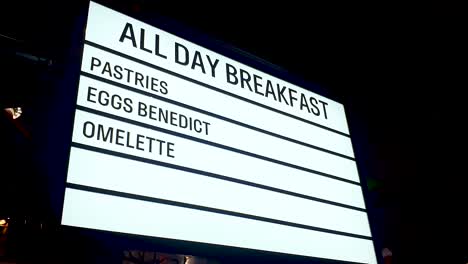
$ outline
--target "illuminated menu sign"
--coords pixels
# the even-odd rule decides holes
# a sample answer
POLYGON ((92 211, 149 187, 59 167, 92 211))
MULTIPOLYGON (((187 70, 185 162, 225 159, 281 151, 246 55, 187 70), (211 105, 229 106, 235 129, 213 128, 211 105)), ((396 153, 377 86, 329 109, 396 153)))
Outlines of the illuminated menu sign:
POLYGON ((261 250, 357 263, 377 263, 366 210, 343 105, 197 45, 191 42, 95 3, 91 2, 86 29, 62 220, 64 225, 148 236, 261 250))

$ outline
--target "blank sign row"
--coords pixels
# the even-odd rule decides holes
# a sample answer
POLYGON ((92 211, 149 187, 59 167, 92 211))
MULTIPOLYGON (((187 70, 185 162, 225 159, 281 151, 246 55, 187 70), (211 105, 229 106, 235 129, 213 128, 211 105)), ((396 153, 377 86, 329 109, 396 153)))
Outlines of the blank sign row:
POLYGON ((145 196, 229 211, 309 226, 322 228, 370 237, 369 225, 366 212, 359 211, 306 199, 246 185, 155 165, 76 148, 72 148, 70 158, 68 182, 72 183, 145 196))
POLYGON ((362 239, 299 228, 249 219, 163 204, 131 199, 85 191, 67 188, 65 195, 64 209, 62 219, 62 224, 87 228, 182 240, 278 252, 322 258, 335 259, 361 263, 377 264, 372 240, 362 239))

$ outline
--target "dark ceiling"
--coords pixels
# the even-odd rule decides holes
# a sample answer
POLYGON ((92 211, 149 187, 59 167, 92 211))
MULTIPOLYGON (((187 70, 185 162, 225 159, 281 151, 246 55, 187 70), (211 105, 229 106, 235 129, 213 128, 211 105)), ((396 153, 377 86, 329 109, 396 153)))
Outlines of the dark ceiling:
MULTIPOLYGON (((462 80, 466 62, 461 58, 466 32, 466 6, 457 2, 428 2, 417 4, 336 2, 312 3, 305 1, 269 1, 261 5, 252 1, 146 1, 142 0, 122 1, 99 1, 111 7, 139 17, 163 16, 266 60, 305 80, 319 85, 328 91, 348 108, 351 120, 359 120, 358 132, 367 142, 365 159, 360 166, 370 166, 370 176, 382 183, 376 207, 381 209, 383 243, 392 248, 401 259, 419 259, 432 255, 460 261, 443 263, 462 263, 461 259, 468 256, 468 227, 466 186, 466 170, 460 170, 465 155, 462 147, 464 126, 462 91, 467 87, 462 80)), ((2 79, 8 78, 6 67, 11 71, 27 70, 35 74, 34 66, 20 62, 7 51, 22 51, 51 60, 58 65, 67 52, 67 42, 74 20, 86 5, 86 1, 49 1, 30 3, 23 1, 10 1, 2 9, 0 34, 16 39, 16 41, 0 36, 3 49, 2 79), (19 63, 16 68, 10 68, 5 62, 19 63)), ((17 97, 14 91, 3 97, 17 97)))

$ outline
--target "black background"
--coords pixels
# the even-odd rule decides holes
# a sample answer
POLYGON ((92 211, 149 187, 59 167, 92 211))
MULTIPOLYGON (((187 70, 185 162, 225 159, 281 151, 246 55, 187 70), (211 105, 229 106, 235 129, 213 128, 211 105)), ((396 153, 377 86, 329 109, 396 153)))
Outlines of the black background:
MULTIPOLYGON (((185 27, 196 40, 198 35, 221 41, 224 48, 229 44, 249 53, 248 58, 261 58, 273 64, 263 62, 275 71, 315 84, 315 90, 345 104, 361 171, 369 182, 369 209, 373 212, 375 232, 380 248, 388 247, 393 251, 395 263, 420 263, 437 259, 441 263, 466 263, 468 255, 468 229, 465 157, 465 133, 464 98, 466 62, 463 57, 466 31, 466 6, 458 2, 411 4, 381 3, 306 3, 286 1, 252 5, 252 1, 185 2, 157 1, 107 1, 102 3, 148 22, 168 23, 183 36, 185 27)), ((0 102, 3 107, 20 105, 24 107, 24 116, 14 124, 2 118, 1 127, 1 150, 9 150, 2 160, 0 194, 0 214, 27 215, 32 219, 49 219, 50 199, 57 199, 61 194, 50 194, 50 177, 44 165, 48 158, 43 150, 55 140, 48 135, 67 115, 53 103, 58 79, 67 79, 70 61, 79 58, 81 50, 75 48, 79 15, 86 11, 87 1, 47 1, 38 2, 16 1, 2 2, 0 33, 18 40, 1 37, 1 87, 0 102), (18 51, 45 59, 37 61, 18 56, 18 51), (57 119, 50 120, 50 113, 55 111, 57 119)))

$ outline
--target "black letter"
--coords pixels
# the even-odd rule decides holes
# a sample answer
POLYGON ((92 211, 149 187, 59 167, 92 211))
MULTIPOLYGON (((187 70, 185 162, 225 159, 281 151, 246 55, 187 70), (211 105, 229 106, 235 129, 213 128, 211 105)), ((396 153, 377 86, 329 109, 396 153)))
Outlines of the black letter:
POLYGON ((208 126, 211 124, 205 121, 202 122, 205 124, 205 132, 207 136, 208 134, 208 126))
POLYGON ((163 57, 161 58, 167 59, 167 56, 160 53, 159 50, 160 46, 159 41, 160 38, 158 34, 155 34, 155 54, 158 56, 163 57))
POLYGON ((325 119, 327 119, 326 105, 327 105, 329 104, 320 100, 319 101, 321 104, 322 102, 323 108, 325 119))
POLYGON ((182 65, 188 65, 189 62, 188 49, 184 46, 176 42, 175 43, 175 62, 182 65), (180 61, 179 58, 179 47, 183 48, 183 49, 185 52, 185 61, 180 61))
POLYGON ((183 128, 187 128, 188 124, 188 122, 187 117, 183 116, 185 115, 179 114, 179 127, 183 128))
POLYGON ((253 81, 254 79, 254 83, 255 93, 256 93, 263 96, 264 94, 258 91, 258 87, 262 87, 262 84, 258 82, 258 79, 262 80, 261 79, 263 78, 255 74, 252 76, 254 76, 253 81))
POLYGON ((126 131, 119 129, 117 129, 116 132, 116 139, 115 144, 123 146, 125 145, 123 143, 119 143, 119 139, 123 139, 124 138, 123 135, 120 134, 125 132, 126 131))
POLYGON ((171 152, 175 151, 173 150, 175 149, 170 147, 175 145, 176 144, 169 142, 166 144, 168 145, 167 148, 167 156, 172 158, 176 158, 175 157, 174 155, 171 155, 171 152))
POLYGON ((308 104, 308 103, 304 94, 302 92, 301 95, 300 109, 303 110, 303 108, 306 108, 309 113, 311 112, 309 107, 308 104))
POLYGON ((130 23, 126 23, 125 27, 119 40, 121 42, 123 42, 125 38, 127 38, 131 40, 134 47, 136 48, 137 46, 132 25, 130 23), (129 30, 130 34, 130 36, 127 35, 127 30, 129 30))
POLYGON ((91 93, 91 90, 97 91, 97 89, 92 87, 88 87, 87 101, 94 103, 96 103, 96 101, 92 101, 91 98, 91 96, 95 96, 93 97, 97 96, 93 93, 91 93))
POLYGON ((140 138, 145 136, 138 134, 137 133, 137 138, 136 149, 144 151, 144 149, 139 147, 141 145, 139 144, 145 143, 139 139, 142 139, 140 138))
POLYGON ((213 77, 215 77, 215 67, 216 69, 218 62, 219 64, 219 60, 217 58, 214 63, 213 63, 208 55, 206 55, 207 58, 211 68, 212 76, 213 77))
POLYGON ((153 120, 157 120, 155 116, 156 116, 156 113, 157 107, 153 105, 150 105, 149 116, 149 118, 153 120))
POLYGON ((160 92, 165 95, 168 93, 167 84, 165 81, 161 81, 160 84, 160 85, 162 89, 161 88, 160 92))
POLYGON ((227 63, 226 64, 226 74, 227 82, 236 85, 238 83, 238 79, 236 75, 237 73, 237 71, 235 67, 227 63), (234 81, 231 81, 231 80, 230 76, 234 77, 234 81))
POLYGON ((197 66, 201 67, 201 69, 204 74, 206 73, 205 70, 202 59, 201 55, 199 51, 195 51, 194 58, 191 67, 193 69, 197 66))
POLYGON ((268 97, 269 94, 272 94, 275 101, 277 101, 277 99, 273 89, 272 84, 270 80, 267 80, 266 90, 265 97, 268 97))
POLYGON ((157 92, 160 90, 156 89, 154 88, 158 86, 158 79, 154 78, 155 77, 151 77, 151 90, 157 92))
POLYGON ((103 90, 104 91, 100 91, 98 96, 98 100, 101 105, 106 106, 110 103, 109 102, 108 97, 111 96, 107 92, 103 90), (106 98, 103 98, 102 94, 105 94, 106 98), (104 99, 104 103, 103 101, 102 99, 104 99))
POLYGON ((112 94, 111 101, 111 105, 114 109, 119 110, 122 106, 122 102, 121 104, 122 99, 119 95, 115 94, 113 96, 112 94), (118 100, 115 99, 117 98, 118 100))
POLYGON ((114 67, 114 76, 113 74, 114 78, 115 78, 119 80, 121 80, 123 78, 122 71, 123 70, 121 66, 117 65, 115 66, 114 67), (119 77, 116 76, 117 73, 119 77))
POLYGON ((110 64, 109 62, 106 62, 104 67, 101 73, 102 74, 104 74, 106 71, 109 75, 109 77, 112 77, 112 74, 110 64))
POLYGON ((177 123, 175 123, 177 119, 177 113, 171 111, 170 114, 170 124, 174 126, 177 126, 177 123))
POLYGON ((297 97, 294 97, 292 92, 294 92, 295 95, 296 93, 298 92, 290 88, 289 89, 289 95, 290 99, 291 107, 293 107, 293 101, 297 101, 297 97))
POLYGON ((104 129, 103 125, 100 125, 99 123, 98 128, 97 139, 100 140, 102 134, 102 140, 105 142, 107 142, 107 140, 110 136, 110 141, 108 142, 112 143, 113 139, 113 128, 111 127, 109 127, 106 134, 104 134, 104 129))
POLYGON ((158 120, 161 122, 163 119, 166 124, 168 123, 168 112, 167 108, 166 110, 162 110, 163 109, 159 108, 159 113, 158 118, 159 116, 158 120), (165 113, 163 112, 165 111, 165 113))
POLYGON ((163 144, 166 143, 166 142, 162 140, 157 139, 155 140, 159 142, 159 155, 160 155, 164 154, 162 152, 163 144))
POLYGON ((283 98, 284 102, 288 105, 289 105, 284 95, 284 92, 286 88, 284 85, 280 91, 280 86, 281 85, 277 84, 277 88, 279 100, 279 102, 283 101, 280 99, 283 98))
POLYGON ((319 116, 320 114, 320 112, 317 106, 315 105, 318 104, 317 100, 315 98, 311 97, 310 96, 309 100, 312 106, 311 110, 314 115, 319 116))
POLYGON ((101 65, 101 61, 98 59, 94 57, 92 57, 91 64, 91 72, 95 66, 99 67, 101 65))
POLYGON ((86 121, 83 126, 83 135, 88 138, 90 138, 94 137, 94 130, 95 128, 93 123, 89 121, 86 121), (91 135, 87 135, 87 132, 86 134, 87 128, 86 130, 87 125, 91 125, 91 133, 92 131, 91 135))
POLYGON ((130 132, 127 132, 127 141, 126 139, 127 143, 126 141, 126 146, 133 149, 134 148, 136 148, 134 146, 130 145, 130 139, 129 141, 130 136, 130 132))
POLYGON ((125 98, 124 101, 125 106, 124 107, 124 111, 128 112, 126 113, 131 113, 133 111, 132 104, 132 100, 129 98, 125 98))
POLYGON ((196 132, 201 133, 202 131, 202 129, 197 126, 201 126, 202 122, 200 120, 196 119, 194 121, 194 129, 196 132))
POLYGON ((148 49, 147 50, 144 46, 145 38, 145 30, 142 28, 141 27, 140 34, 140 49, 150 53, 152 53, 152 51, 148 49))
POLYGON ((137 72, 135 72, 135 85, 138 85, 138 81, 142 87, 143 88, 145 87, 143 83, 144 77, 141 73, 137 72))
POLYGON ((241 85, 242 88, 246 88, 244 86, 244 81, 245 81, 250 91, 253 91, 251 87, 249 82, 251 79, 251 77, 249 73, 242 69, 240 69, 240 73, 241 85), (245 73, 246 77, 244 77, 244 75, 245 73))
POLYGON ((146 104, 145 104, 141 102, 139 102, 138 109, 138 115, 144 117, 148 116, 147 115, 147 110, 146 112, 147 107, 146 104))
POLYGON ((151 137, 146 136, 147 140, 148 138, 149 144, 149 152, 152 153, 152 142, 156 140, 155 139, 151 137))
POLYGON ((134 72, 134 71, 130 69, 124 68, 124 69, 127 73, 127 83, 130 83, 130 74, 134 72))

